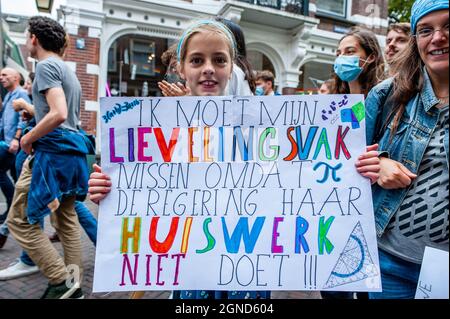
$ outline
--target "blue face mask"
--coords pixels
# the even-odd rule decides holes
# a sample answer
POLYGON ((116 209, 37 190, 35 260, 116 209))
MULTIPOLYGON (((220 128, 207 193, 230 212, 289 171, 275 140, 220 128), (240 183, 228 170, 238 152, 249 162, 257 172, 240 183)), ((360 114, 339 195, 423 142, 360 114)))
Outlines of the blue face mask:
POLYGON ((261 96, 264 95, 264 90, 262 86, 257 86, 255 91, 255 95, 257 96, 261 96))
POLYGON ((359 66, 360 56, 346 56, 342 55, 337 57, 334 63, 334 71, 341 80, 346 82, 350 82, 356 80, 360 74, 362 72, 363 68, 359 66))

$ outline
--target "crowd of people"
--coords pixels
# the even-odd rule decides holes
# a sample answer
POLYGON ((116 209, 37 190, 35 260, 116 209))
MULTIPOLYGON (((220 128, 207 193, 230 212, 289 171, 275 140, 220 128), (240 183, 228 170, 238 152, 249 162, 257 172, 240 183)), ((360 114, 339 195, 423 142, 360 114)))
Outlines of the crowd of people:
MULTIPOLYGON (((382 292, 373 293, 321 292, 324 299, 370 298, 409 299, 414 298, 425 247, 429 246, 448 251, 448 190, 449 138, 448 134, 449 98, 449 63, 448 59, 449 13, 448 0, 417 0, 412 7, 410 23, 397 23, 389 26, 384 53, 374 33, 361 28, 353 28, 339 40, 332 76, 321 84, 318 94, 361 94, 365 95, 367 149, 356 162, 356 172, 371 180, 381 274, 382 292)), ((8 92, 2 102, 0 125, 0 187, 6 199, 7 210, 0 215, 0 250, 11 234, 24 251, 14 264, 0 271, 0 280, 8 280, 40 271, 50 281, 42 298, 83 298, 80 229, 80 224, 96 245, 97 220, 82 202, 88 193, 91 201, 98 204, 111 190, 111 180, 95 163, 90 178, 85 155, 95 153, 94 139, 81 129, 79 120, 81 89, 78 79, 62 60, 68 43, 66 32, 56 21, 41 16, 29 19, 27 46, 32 56, 38 60, 36 70, 21 88, 19 71, 9 68, 1 69, 0 82, 8 92), (48 214, 64 250, 64 257, 60 256, 49 238, 43 231, 44 219, 48 214), (70 272, 70 267, 78 269, 76 279, 70 272)), ((158 86, 164 96, 278 95, 274 74, 267 70, 255 72, 247 58, 244 33, 237 23, 219 17, 215 19, 196 21, 182 33, 178 43, 170 47, 161 58, 168 71, 158 86)), ((174 299, 221 299, 270 298, 270 291, 173 291, 174 299)))

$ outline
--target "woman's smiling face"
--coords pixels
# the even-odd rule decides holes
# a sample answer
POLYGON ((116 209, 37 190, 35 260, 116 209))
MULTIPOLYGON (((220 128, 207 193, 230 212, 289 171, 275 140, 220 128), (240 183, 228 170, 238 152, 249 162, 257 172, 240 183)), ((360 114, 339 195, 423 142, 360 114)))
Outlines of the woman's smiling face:
POLYGON ((449 27, 449 10, 439 10, 431 13, 425 16, 418 21, 416 30, 416 38, 419 54, 429 73, 436 75, 449 72, 449 55, 448 51, 449 47, 449 41, 448 37, 449 27))

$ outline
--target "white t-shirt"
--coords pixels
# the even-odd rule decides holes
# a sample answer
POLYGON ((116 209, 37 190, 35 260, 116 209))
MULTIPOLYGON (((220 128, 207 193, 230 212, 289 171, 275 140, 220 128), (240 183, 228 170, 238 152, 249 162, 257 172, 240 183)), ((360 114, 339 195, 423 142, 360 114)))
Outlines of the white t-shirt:
POLYGON ((240 67, 235 64, 233 64, 233 68, 231 80, 229 81, 228 86, 225 92, 227 92, 227 95, 246 96, 252 96, 253 94, 250 89, 249 84, 247 80, 245 80, 245 74, 240 67))

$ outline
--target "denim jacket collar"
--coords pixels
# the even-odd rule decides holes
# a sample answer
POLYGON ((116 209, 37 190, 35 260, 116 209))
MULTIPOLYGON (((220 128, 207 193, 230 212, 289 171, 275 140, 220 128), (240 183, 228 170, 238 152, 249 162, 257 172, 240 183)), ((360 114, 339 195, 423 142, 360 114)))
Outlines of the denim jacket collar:
POLYGON ((423 68, 424 80, 424 84, 420 94, 424 108, 425 112, 429 112, 431 108, 439 103, 439 99, 435 96, 434 90, 432 86, 432 83, 425 66, 423 68))

